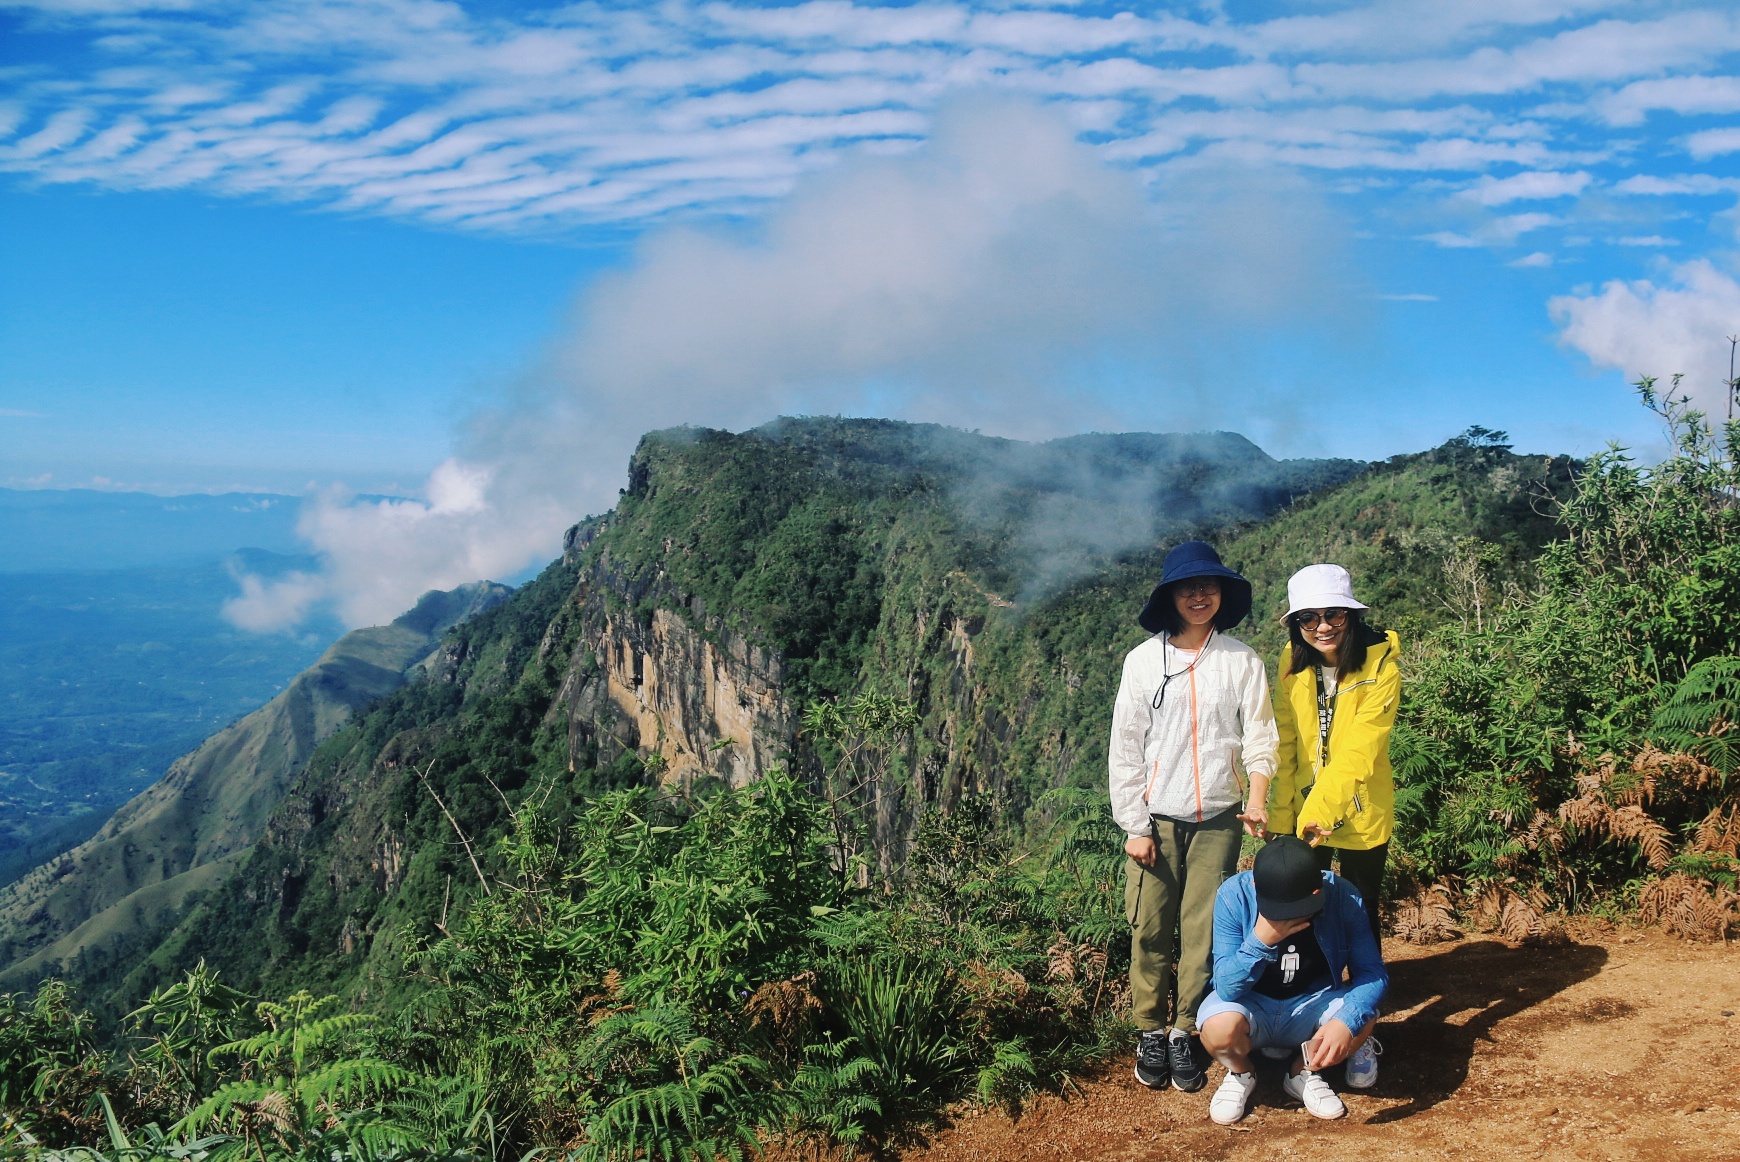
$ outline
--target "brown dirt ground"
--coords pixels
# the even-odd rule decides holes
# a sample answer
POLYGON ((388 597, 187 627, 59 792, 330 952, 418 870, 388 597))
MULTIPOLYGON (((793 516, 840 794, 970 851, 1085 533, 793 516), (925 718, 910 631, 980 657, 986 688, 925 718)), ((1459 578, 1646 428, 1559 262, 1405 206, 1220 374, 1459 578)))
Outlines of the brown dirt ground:
POLYGON ((1132 1080, 1130 1059, 1113 1062, 1099 1078, 1082 1081, 1083 1096, 1037 1098, 1016 1119, 999 1112, 964 1112, 924 1143, 901 1152, 902 1162, 987 1162, 991 1160, 1238 1159, 1439 1159, 1740 1160, 1740 945, 1693 945, 1659 934, 1582 923, 1546 941, 1518 945, 1487 937, 1424 948, 1386 941, 1392 981, 1378 1033, 1386 1049, 1378 1083, 1371 1091, 1347 1091, 1336 1069, 1327 1076, 1345 1099, 1350 1115, 1334 1123, 1315 1120, 1281 1093, 1278 1066, 1259 1066, 1259 1087, 1247 1118, 1236 1128, 1217 1127, 1206 1117, 1209 1095, 1223 1073, 1216 1065, 1202 1093, 1150 1092, 1132 1080))

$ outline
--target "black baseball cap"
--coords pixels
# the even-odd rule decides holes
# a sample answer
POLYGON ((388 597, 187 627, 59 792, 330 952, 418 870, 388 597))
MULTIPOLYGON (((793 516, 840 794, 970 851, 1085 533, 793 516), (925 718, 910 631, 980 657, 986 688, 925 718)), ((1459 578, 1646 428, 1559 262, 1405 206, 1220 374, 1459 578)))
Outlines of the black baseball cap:
POLYGON ((1266 844, 1255 856, 1253 877, 1259 915, 1270 920, 1292 920, 1315 914, 1324 907, 1326 896, 1323 878, 1310 845, 1293 836, 1280 836, 1266 844))

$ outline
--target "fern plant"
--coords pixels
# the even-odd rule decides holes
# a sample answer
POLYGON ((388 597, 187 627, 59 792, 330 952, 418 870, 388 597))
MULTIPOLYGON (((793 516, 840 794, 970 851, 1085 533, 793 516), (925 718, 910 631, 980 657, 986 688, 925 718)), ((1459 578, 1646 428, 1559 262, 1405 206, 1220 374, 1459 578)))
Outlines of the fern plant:
POLYGON ((382 1099, 419 1082, 416 1075, 401 1067, 372 1057, 347 1055, 354 1040, 375 1019, 365 1014, 328 1012, 339 1002, 336 996, 315 997, 304 989, 282 1002, 261 1001, 256 1009, 265 1031, 212 1049, 210 1058, 235 1057, 243 1076, 222 1086, 173 1127, 171 1133, 191 1135, 207 1129, 233 1134, 236 1140, 214 1150, 214 1158, 255 1156, 261 1158, 322 1159, 354 1149, 369 1154, 425 1146, 409 1129, 382 1110, 382 1099))
POLYGON ((778 1121, 779 1099, 770 1088, 766 1064, 746 1053, 725 1055, 716 1041, 697 1033, 692 1018, 679 1008, 665 1007, 611 1015, 596 1025, 583 1056, 599 1081, 617 1093, 586 1126, 586 1143, 578 1156, 584 1162, 632 1162, 641 1158, 672 1162, 711 1162, 719 1157, 736 1161, 759 1150, 759 1128, 778 1121))
POLYGON ((1707 658, 1693 666, 1673 688, 1670 696, 1655 709, 1651 722, 1651 736, 1661 749, 1691 754, 1721 772, 1725 779, 1740 768, 1740 656, 1727 655, 1707 658))

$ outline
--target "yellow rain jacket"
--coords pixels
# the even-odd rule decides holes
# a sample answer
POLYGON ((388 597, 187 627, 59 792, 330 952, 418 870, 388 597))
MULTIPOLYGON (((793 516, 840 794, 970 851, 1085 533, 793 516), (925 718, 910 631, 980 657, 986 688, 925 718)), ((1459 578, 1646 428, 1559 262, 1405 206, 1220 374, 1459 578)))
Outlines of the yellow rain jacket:
POLYGON ((1399 638, 1393 630, 1369 645, 1364 666, 1342 682, 1337 694, 1326 748, 1320 747, 1317 668, 1313 665, 1290 675, 1291 643, 1282 651, 1275 705, 1279 747, 1277 770, 1269 792, 1270 832, 1304 834, 1305 823, 1315 823, 1334 832, 1324 843, 1337 848, 1367 850, 1390 840, 1394 819, 1394 787, 1388 749, 1400 695, 1399 638))

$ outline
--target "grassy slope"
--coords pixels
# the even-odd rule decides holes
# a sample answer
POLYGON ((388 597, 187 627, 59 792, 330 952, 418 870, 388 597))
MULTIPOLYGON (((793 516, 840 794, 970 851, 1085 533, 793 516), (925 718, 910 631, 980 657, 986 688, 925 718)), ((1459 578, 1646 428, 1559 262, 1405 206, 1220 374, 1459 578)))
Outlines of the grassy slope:
POLYGON ((405 670, 427 656, 452 622, 504 596, 502 587, 479 586, 429 596, 393 624, 348 633, 270 702, 218 733, 173 765, 164 778, 123 806, 95 836, 0 891, 0 981, 29 982, 48 964, 76 957, 124 958, 179 914, 179 905, 220 880, 206 869, 218 861, 230 866, 259 836, 318 743, 338 729, 358 710, 403 684, 405 670))

